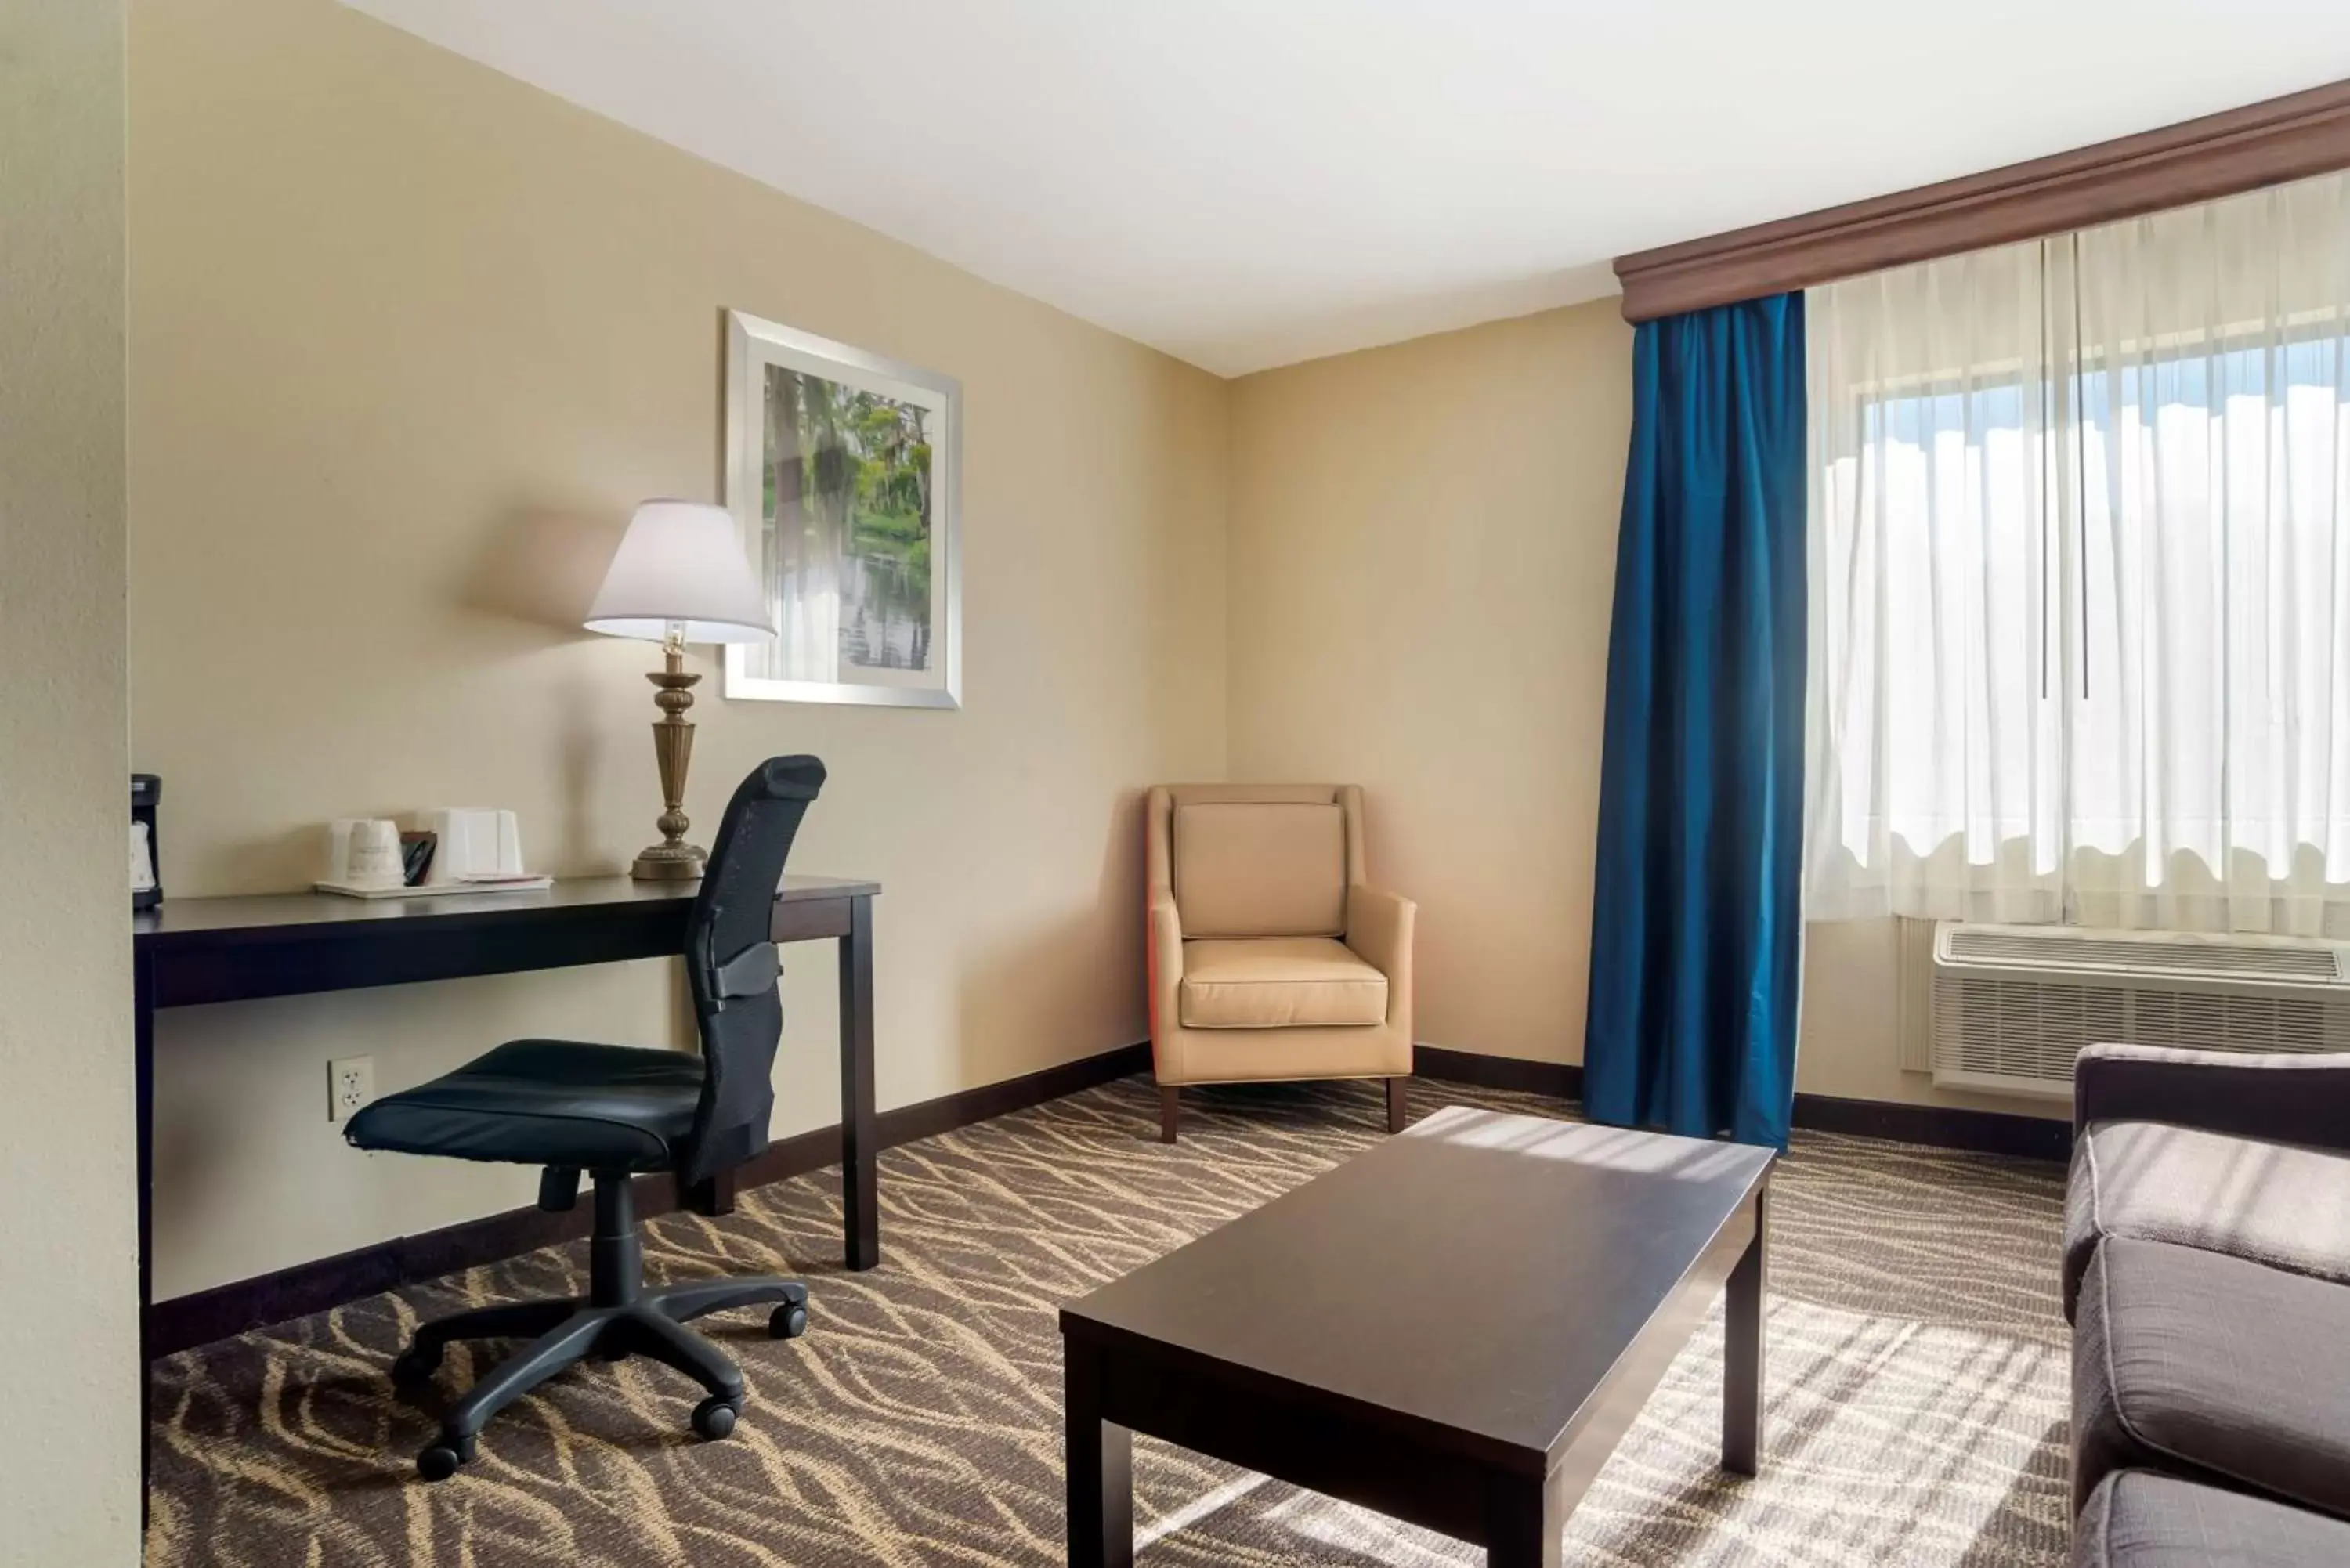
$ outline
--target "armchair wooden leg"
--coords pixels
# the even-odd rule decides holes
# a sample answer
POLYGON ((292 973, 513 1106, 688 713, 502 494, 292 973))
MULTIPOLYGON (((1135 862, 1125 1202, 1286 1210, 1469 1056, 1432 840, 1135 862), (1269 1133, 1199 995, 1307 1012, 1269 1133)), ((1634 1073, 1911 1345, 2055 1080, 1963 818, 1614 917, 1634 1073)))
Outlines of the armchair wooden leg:
POLYGON ((1408 1123, 1408 1076, 1392 1076, 1385 1079, 1388 1124, 1388 1130, 1391 1135, 1403 1132, 1408 1123))
POLYGON ((1159 1142, 1171 1145, 1178 1143, 1180 1115, 1180 1089, 1174 1085, 1161 1085, 1159 1088, 1160 1106, 1160 1123, 1159 1142))

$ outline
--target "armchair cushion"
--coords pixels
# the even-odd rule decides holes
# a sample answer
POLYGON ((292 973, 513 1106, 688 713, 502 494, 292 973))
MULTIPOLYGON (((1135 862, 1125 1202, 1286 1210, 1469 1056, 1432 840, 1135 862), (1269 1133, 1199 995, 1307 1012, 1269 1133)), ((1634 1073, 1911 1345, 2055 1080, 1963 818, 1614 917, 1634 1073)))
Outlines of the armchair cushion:
POLYGON ((1375 1025, 1387 1021, 1388 979, 1344 945, 1327 938, 1303 937, 1243 940, 1195 940, 1183 943, 1180 1003, 1181 1025, 1200 1029, 1277 1029, 1301 1026, 1375 1025))
POLYGON ((2154 1122, 2100 1122, 2075 1141, 2073 1177, 2067 1189, 2063 1279, 2064 1311, 2073 1316, 2081 1279, 2098 1243, 2112 1236, 2170 1242, 2222 1253, 2350 1284, 2350 1156, 2154 1122))
POLYGON ((1172 815, 1173 891, 1186 938, 1337 937, 1344 929, 1347 878, 1345 812, 1335 803, 1267 802, 1200 802, 1177 805, 1172 815))

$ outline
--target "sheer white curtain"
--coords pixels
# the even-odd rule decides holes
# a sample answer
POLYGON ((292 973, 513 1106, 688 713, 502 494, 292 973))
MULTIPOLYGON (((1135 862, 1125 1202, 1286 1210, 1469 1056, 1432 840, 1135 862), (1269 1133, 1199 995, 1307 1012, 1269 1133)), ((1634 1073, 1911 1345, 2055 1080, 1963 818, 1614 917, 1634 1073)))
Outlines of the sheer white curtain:
POLYGON ((1806 299, 1812 456, 1806 915, 1816 919, 1891 915, 2350 935, 2350 176, 2330 176, 2048 240, 1963 255, 1813 289, 1806 299))

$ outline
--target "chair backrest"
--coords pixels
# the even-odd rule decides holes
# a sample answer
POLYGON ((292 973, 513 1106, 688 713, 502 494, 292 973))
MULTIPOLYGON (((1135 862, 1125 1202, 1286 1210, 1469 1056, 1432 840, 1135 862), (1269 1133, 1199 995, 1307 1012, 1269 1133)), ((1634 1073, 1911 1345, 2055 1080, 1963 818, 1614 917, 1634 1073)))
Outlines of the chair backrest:
POLYGON ((1345 931, 1347 888, 1364 880, 1360 789, 1352 785, 1162 785, 1151 791, 1149 807, 1149 875, 1153 890, 1172 892, 1184 938, 1341 937, 1345 931))
POLYGON ((772 940, 775 899, 794 838, 827 775, 818 758, 802 755, 769 759, 752 771, 736 789, 722 818, 689 924, 685 956, 704 1060, 704 1082, 680 1180, 696 1182, 764 1151, 773 1104, 772 1074, 782 1023, 778 957, 772 940))

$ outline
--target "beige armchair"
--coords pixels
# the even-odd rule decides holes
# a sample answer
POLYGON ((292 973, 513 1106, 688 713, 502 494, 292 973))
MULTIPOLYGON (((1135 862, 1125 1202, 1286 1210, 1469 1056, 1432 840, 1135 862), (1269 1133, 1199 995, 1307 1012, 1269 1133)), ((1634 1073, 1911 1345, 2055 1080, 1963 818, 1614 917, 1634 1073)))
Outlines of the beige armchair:
POLYGON ((1405 1083, 1412 1070, 1411 961, 1414 903, 1368 886, 1364 868, 1362 794, 1357 786, 1172 785, 1152 788, 1147 802, 1148 952, 1151 1034, 1164 1143, 1177 1141, 1181 1085, 1357 1077, 1385 1078, 1390 1131, 1401 1131, 1406 1111, 1405 1083))

